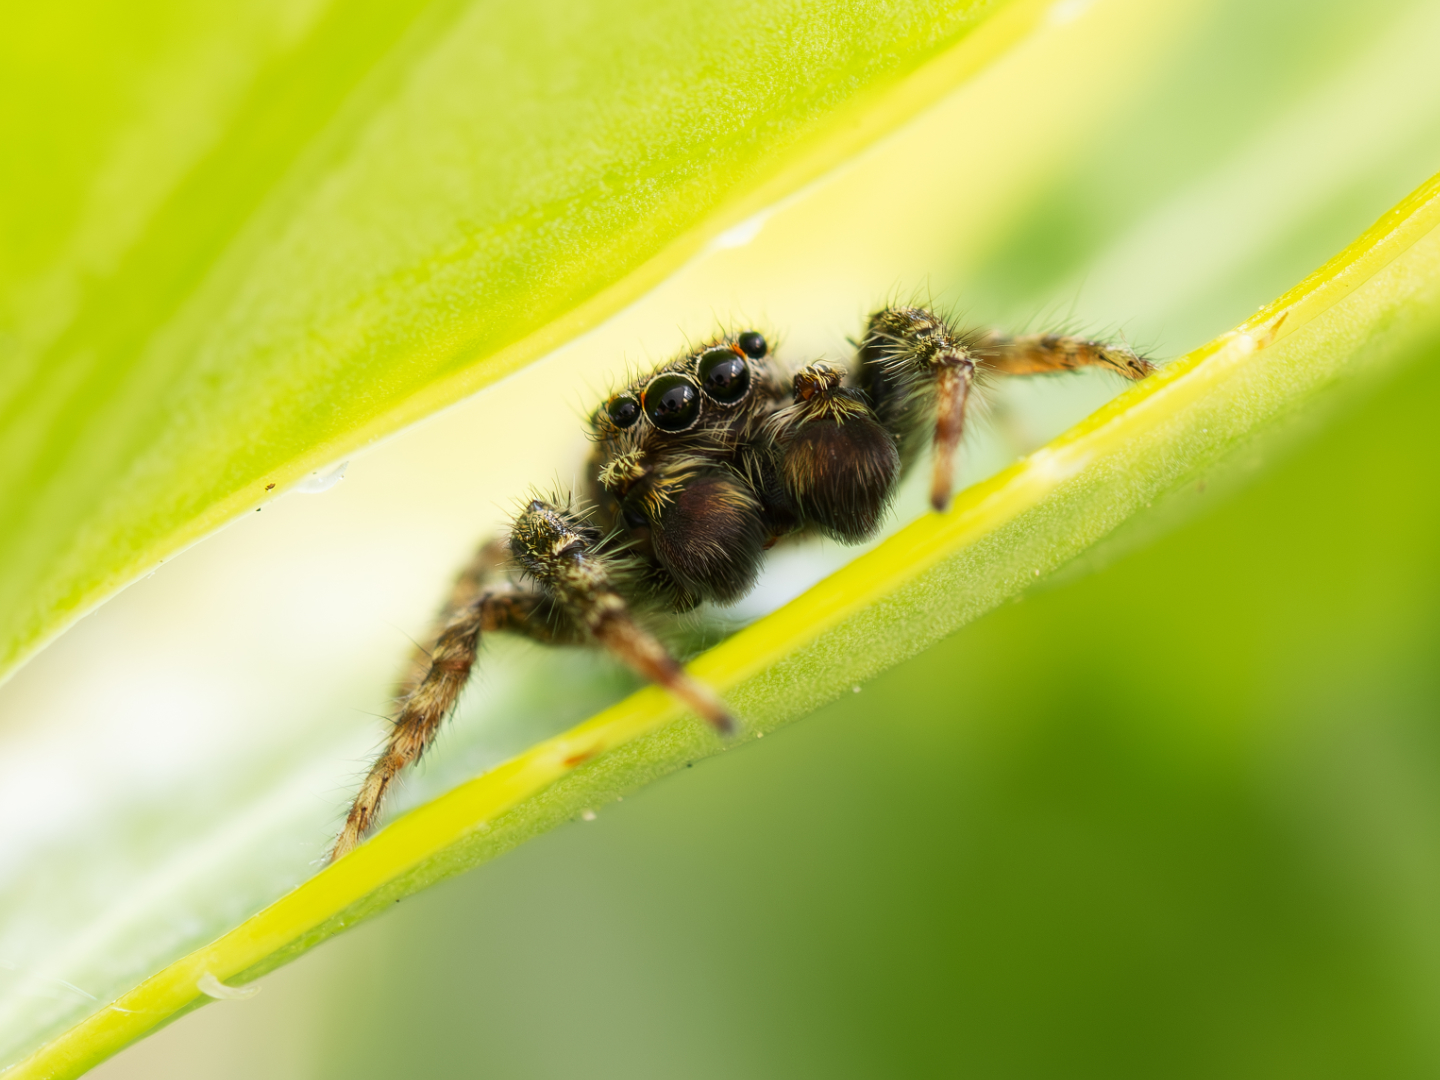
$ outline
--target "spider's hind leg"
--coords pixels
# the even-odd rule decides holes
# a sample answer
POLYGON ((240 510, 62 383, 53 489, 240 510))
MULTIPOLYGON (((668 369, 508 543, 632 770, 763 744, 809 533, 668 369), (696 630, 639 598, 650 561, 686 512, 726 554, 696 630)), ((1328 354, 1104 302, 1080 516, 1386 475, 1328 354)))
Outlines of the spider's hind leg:
MULTIPOLYGON (((404 694, 383 752, 376 760, 358 792, 330 856, 332 861, 348 853, 373 826, 389 787, 400 772, 422 756, 453 709, 474 665, 482 634, 502 630, 518 632, 542 642, 559 644, 581 640, 574 628, 555 618, 549 597, 503 585, 492 589, 482 589, 456 607, 454 594, 446 608, 445 621, 432 650, 425 656, 424 671, 404 694)), ((457 596, 467 585, 464 571, 456 585, 457 596)))
POLYGON ((426 637, 416 641, 405 671, 397 683, 394 696, 397 701, 405 698, 421 683, 430 667, 431 656, 437 642, 455 615, 478 599, 482 591, 495 582, 508 562, 508 554, 504 540, 497 537, 484 542, 455 577, 450 591, 436 616, 426 637))

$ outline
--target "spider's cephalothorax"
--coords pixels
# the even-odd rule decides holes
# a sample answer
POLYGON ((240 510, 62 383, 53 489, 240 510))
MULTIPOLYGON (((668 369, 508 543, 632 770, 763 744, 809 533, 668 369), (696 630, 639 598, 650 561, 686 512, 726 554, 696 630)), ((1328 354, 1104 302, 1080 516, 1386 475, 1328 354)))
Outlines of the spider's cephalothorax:
POLYGON ((471 671, 483 632, 506 629, 548 644, 598 644, 682 700, 723 733, 735 725, 710 688, 692 679, 641 622, 649 611, 686 611, 703 601, 731 602, 752 588, 765 550, 787 535, 812 530, 845 542, 863 541, 877 532, 900 477, 932 448, 931 502, 938 511, 948 506, 970 393, 979 374, 1037 374, 1101 365, 1138 380, 1155 369, 1127 347, 1070 336, 1045 334, 1011 337, 995 331, 965 332, 926 308, 892 306, 871 315, 851 370, 817 360, 790 372, 780 368, 764 335, 755 331, 726 335, 675 358, 613 393, 591 416, 592 453, 582 506, 567 496, 526 500, 505 540, 487 543, 459 577, 431 638, 434 649, 417 652, 400 692, 400 709, 385 749, 360 788, 333 856, 349 851, 373 824, 387 788, 398 772, 421 755, 452 708, 471 671))

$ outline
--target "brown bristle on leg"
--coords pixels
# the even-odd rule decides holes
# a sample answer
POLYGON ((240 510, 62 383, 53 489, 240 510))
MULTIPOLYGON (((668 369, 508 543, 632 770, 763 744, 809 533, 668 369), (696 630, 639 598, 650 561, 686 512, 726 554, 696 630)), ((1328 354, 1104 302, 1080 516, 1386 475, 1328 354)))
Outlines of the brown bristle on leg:
POLYGON ((955 462, 964 429, 965 411, 974 376, 974 363, 967 359, 957 363, 947 364, 939 369, 935 382, 936 399, 935 430, 933 448, 934 459, 931 492, 931 504, 936 511, 945 511, 949 506, 954 483, 955 462))

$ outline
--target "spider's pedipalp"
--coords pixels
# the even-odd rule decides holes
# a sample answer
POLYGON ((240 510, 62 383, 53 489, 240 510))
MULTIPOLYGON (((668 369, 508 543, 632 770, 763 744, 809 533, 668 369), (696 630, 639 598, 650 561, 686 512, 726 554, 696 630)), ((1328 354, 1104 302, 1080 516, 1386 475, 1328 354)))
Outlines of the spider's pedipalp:
POLYGON ((844 370, 819 360, 799 370, 793 378, 793 404, 771 416, 767 430, 780 456, 780 470, 787 492, 804 518, 841 542, 860 542, 876 532, 894 493, 900 462, 893 436, 882 425, 860 391, 842 386, 844 370))
POLYGON ((636 504, 648 522, 652 549, 659 565, 690 595, 723 603, 739 599, 753 587, 767 535, 759 503, 745 479, 729 467, 700 462, 662 471, 637 492, 636 504))

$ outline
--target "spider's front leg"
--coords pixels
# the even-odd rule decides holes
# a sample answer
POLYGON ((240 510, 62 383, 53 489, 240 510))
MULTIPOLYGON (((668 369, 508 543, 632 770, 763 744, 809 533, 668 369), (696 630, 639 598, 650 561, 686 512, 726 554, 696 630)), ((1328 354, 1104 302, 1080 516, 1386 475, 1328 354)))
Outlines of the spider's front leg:
POLYGON ((859 349, 859 386, 867 392, 883 425, 895 434, 903 468, 908 469, 929 441, 935 452, 930 501, 936 510, 945 510, 951 498, 955 459, 963 432, 966 408, 977 372, 1006 375, 1028 375, 1060 372, 1091 366, 1107 368, 1137 381, 1156 371, 1155 366, 1126 346, 1073 336, 1053 334, 1010 336, 997 331, 963 333, 933 312, 921 308, 893 307, 872 314, 859 349))
POLYGON ((487 587, 492 587, 508 560, 505 542, 498 538, 492 538, 480 546, 470 560, 456 575, 449 594, 433 621, 431 630, 427 637, 415 642, 406 671, 398 681, 394 698, 398 701, 405 699, 421 684, 430 668, 433 651, 439 639, 454 618, 478 599, 487 587))
POLYGON ((510 550, 515 563, 554 601, 555 609, 643 677, 664 688, 707 720, 722 734, 734 732, 735 722, 708 687, 689 676, 663 645, 638 624, 620 590, 621 579, 638 568, 624 565, 624 558, 604 551, 599 530, 579 515, 536 499, 518 516, 511 533, 510 550))
POLYGON ((1112 343, 1075 336, 1048 333, 1013 336, 991 329, 976 339, 976 347, 983 370, 1004 375, 1034 375, 1076 370, 1083 367, 1103 367, 1137 381, 1155 372, 1156 366, 1126 345, 1112 343))
POLYGON ((872 314, 859 348, 858 384, 869 396, 880 422, 895 436, 902 468, 908 470, 928 442, 933 446, 932 507, 943 511, 949 504, 953 486, 954 462, 964 431, 965 414, 975 376, 977 360, 973 340, 927 309, 894 307, 872 314))

